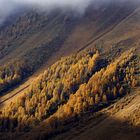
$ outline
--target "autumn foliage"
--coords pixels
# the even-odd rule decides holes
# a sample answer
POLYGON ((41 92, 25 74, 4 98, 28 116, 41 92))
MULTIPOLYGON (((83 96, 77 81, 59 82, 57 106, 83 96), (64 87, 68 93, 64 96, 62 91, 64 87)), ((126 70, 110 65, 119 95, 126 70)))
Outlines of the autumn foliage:
MULTIPOLYGON (((134 54, 133 55, 134 50, 132 49, 124 53, 118 58, 111 62, 107 67, 101 68, 98 65, 98 61, 100 60, 100 56, 98 51, 90 49, 69 57, 63 58, 59 61, 46 70, 43 74, 38 77, 26 92, 27 92, 24 96, 20 97, 16 102, 10 104, 10 108, 6 108, 2 113, 0 118, 0 132, 2 132, 13 137, 16 134, 21 134, 32 130, 35 126, 39 125, 41 129, 45 127, 45 132, 34 134, 40 136, 41 139, 42 135, 47 136, 55 132, 59 128, 63 122, 68 121, 89 111, 95 112, 102 106, 108 105, 111 101, 117 99, 115 98, 121 97, 130 92, 131 87, 135 87, 137 83, 135 76, 135 69, 131 66, 130 62, 133 60, 134 54)), ((2 137, 7 137, 6 135, 2 137)))

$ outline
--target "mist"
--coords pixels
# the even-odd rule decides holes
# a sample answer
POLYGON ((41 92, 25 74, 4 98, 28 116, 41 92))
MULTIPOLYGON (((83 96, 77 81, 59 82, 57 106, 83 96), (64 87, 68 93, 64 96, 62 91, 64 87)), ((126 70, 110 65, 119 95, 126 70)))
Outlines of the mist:
MULTIPOLYGON (((36 8, 42 10, 50 11, 56 8, 58 8, 66 10, 70 10, 75 12, 79 14, 83 14, 87 7, 92 3, 92 4, 108 2, 113 1, 131 1, 129 0, 0 0, 0 24, 5 21, 5 20, 9 15, 13 13, 20 7, 36 8)), ((138 1, 140 0, 135 0, 138 1)), ((134 0, 130 0, 132 1, 134 0)))
POLYGON ((93 0, 73 0, 75 1, 71 0, 0 0, 0 23, 4 22, 4 21, 9 15, 13 13, 20 7, 37 8, 41 10, 44 10, 49 11, 54 9, 57 8, 71 10, 75 12, 77 12, 81 14, 84 13, 85 9, 87 8, 91 1, 95 1, 93 0))

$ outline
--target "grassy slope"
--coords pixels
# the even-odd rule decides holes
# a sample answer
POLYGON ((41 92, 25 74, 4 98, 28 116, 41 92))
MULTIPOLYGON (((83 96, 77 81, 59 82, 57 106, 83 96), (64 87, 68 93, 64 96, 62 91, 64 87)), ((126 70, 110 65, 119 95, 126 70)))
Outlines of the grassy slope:
POLYGON ((116 103, 111 106, 100 112, 98 112, 97 116, 91 115, 87 116, 86 119, 78 123, 73 129, 68 132, 62 134, 52 138, 54 140, 54 139, 57 140, 61 139, 61 140, 65 139, 82 140, 93 140, 91 139, 100 140, 104 140, 108 139, 113 140, 129 140, 133 139, 135 140, 139 140, 139 134, 140 136, 139 130, 140 130, 138 126, 136 126, 132 127, 128 122, 130 116, 134 116, 134 111, 138 109, 137 106, 139 106, 140 95, 139 94, 139 88, 133 91, 131 95, 128 95, 120 100, 116 103))
MULTIPOLYGON (((101 39, 104 43, 104 46, 107 46, 103 49, 110 50, 108 51, 115 49, 119 49, 126 50, 132 47, 138 47, 139 49, 140 39, 139 41, 140 35, 140 8, 137 8, 136 10, 125 19, 121 22, 112 30, 105 35, 103 37, 96 41, 96 43, 100 42, 101 39)), ((93 45, 95 42, 92 44, 93 45)))

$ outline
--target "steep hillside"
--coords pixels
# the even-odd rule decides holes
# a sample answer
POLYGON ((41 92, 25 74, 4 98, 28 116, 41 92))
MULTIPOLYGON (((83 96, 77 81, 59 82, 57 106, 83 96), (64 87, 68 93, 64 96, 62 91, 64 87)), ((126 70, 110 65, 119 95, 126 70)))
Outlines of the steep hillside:
POLYGON ((43 12, 39 12, 36 10, 27 10, 22 12, 18 15, 13 18, 15 21, 0 29, 0 60, 1 70, 0 74, 1 80, 0 84, 1 88, 1 92, 5 91, 20 82, 25 78, 33 73, 43 65, 48 65, 52 64, 63 56, 65 56, 78 51, 86 47, 109 32, 116 27, 119 23, 130 15, 138 6, 132 2, 128 3, 123 2, 119 3, 114 2, 106 5, 101 5, 99 9, 92 5, 88 8, 84 15, 80 16, 75 16, 73 12, 64 12, 60 10, 56 10, 50 13, 43 12))
POLYGON ((139 102, 140 98, 139 93, 140 88, 133 90, 133 92, 120 100, 119 100, 114 104, 107 108, 99 112, 95 115, 96 114, 88 114, 89 112, 88 113, 87 111, 87 115, 83 117, 80 121, 74 124, 71 124, 71 129, 68 128, 68 131, 64 131, 64 132, 58 135, 56 135, 49 139, 54 140, 65 140, 63 139, 70 140, 93 140, 91 139, 100 140, 104 140, 108 139, 113 140, 130 140, 134 139, 135 140, 139 140, 140 135, 139 118, 140 117, 139 112, 139 102))
POLYGON ((0 28, 0 140, 41 140, 52 139, 61 140, 65 139, 86 140, 109 140, 127 140, 131 139, 140 140, 140 112, 139 97, 140 87, 140 2, 136 2, 129 0, 123 0, 119 2, 115 1, 98 5, 91 4, 87 9, 83 15, 78 15, 73 12, 57 9, 50 12, 42 12, 35 9, 23 9, 18 13, 12 15, 12 20, 10 17, 0 28))
POLYGON ((139 7, 133 11, 128 17, 123 20, 109 32, 107 33, 103 36, 94 42, 90 44, 91 48, 94 44, 97 44, 101 42, 102 40, 102 44, 104 45, 103 51, 105 49, 108 51, 112 52, 117 49, 120 51, 126 50, 130 48, 135 47, 139 48, 140 40, 139 41, 140 35, 140 9, 139 7))
MULTIPOLYGON (((106 67, 106 65, 100 67, 98 61, 101 59, 98 59, 99 55, 97 51, 94 54, 94 50, 88 50, 73 56, 63 59, 55 64, 42 75, 39 76, 29 88, 24 95, 17 100, 10 104, 10 109, 9 107, 2 110, 0 118, 1 128, 1 138, 6 139, 10 138, 15 139, 22 135, 27 134, 28 137, 32 139, 38 139, 48 138, 52 135, 56 133, 61 133, 67 128, 66 124, 70 124, 72 120, 77 121, 87 111, 95 112, 108 105, 114 100, 119 97, 121 97, 130 92, 131 87, 135 87, 137 85, 137 81, 135 77, 135 69, 134 65, 133 60, 135 60, 134 53, 135 49, 131 49, 131 50, 124 53, 118 58, 113 61, 106 67), (29 137, 27 132, 33 133, 33 138, 29 133, 29 137)), ((20 139, 24 139, 23 135, 20 139)))

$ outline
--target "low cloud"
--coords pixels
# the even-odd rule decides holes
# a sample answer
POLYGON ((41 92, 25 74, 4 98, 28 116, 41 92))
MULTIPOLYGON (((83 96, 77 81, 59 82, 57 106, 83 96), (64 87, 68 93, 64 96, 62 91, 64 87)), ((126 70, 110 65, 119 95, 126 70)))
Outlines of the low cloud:
POLYGON ((22 6, 31 8, 33 7, 38 8, 44 10, 52 10, 56 8, 71 10, 75 11, 76 12, 83 13, 90 3, 91 1, 95 1, 93 0, 0 0, 0 22, 4 21, 7 16, 8 16, 15 11, 18 7, 22 7, 22 6))
MULTIPOLYGON (((71 10, 75 12, 82 13, 80 14, 84 13, 85 9, 92 3, 90 2, 96 3, 100 3, 112 1, 118 1, 116 0, 0 0, 0 23, 2 23, 6 18, 8 16, 12 13, 18 8, 23 6, 26 7, 32 8, 33 7, 38 8, 44 10, 52 10, 56 8, 64 9, 69 10, 71 10)), ((125 1, 123 0, 117 0, 120 1, 125 1)), ((136 0, 138 1, 140 0, 136 0)))

